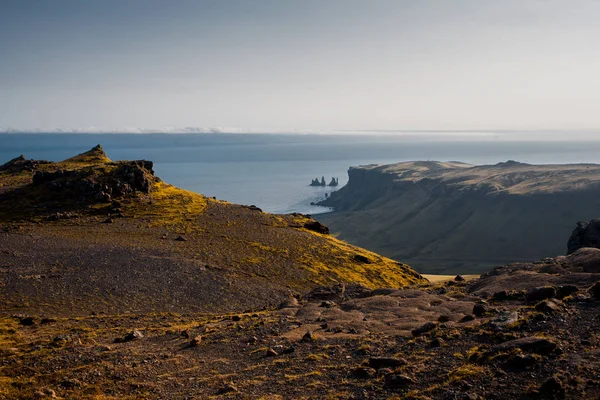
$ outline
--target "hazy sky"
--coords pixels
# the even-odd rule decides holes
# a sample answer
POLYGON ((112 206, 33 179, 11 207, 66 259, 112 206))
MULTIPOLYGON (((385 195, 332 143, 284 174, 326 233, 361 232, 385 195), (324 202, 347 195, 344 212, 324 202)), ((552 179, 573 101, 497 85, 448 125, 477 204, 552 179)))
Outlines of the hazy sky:
POLYGON ((0 125, 21 128, 80 127, 161 127, 166 126, 233 127, 271 130, 402 129, 600 129, 600 1, 568 0, 412 0, 272 0, 173 0, 0 0, 0 125))

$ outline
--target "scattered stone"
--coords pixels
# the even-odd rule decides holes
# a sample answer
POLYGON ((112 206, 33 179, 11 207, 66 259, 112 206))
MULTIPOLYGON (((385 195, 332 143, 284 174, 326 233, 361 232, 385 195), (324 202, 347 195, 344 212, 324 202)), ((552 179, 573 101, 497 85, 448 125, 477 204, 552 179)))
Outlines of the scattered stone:
POLYGON ((180 235, 181 236, 179 236, 174 240, 177 241, 184 242, 188 240, 184 237, 180 235))
POLYGON ((145 336, 138 330, 133 330, 125 335, 124 337, 115 339, 113 343, 123 343, 135 340, 139 340, 145 336))
POLYGON ((200 335, 193 338, 190 343, 191 347, 197 347, 201 345, 202 341, 202 335, 201 337, 200 335))
POLYGON ((305 223, 304 226, 305 229, 317 232, 323 234, 329 234, 329 228, 317 221, 313 220, 312 220, 305 223))
POLYGON ((457 275, 454 279, 454 281, 459 282, 464 282, 465 280, 465 278, 461 275, 457 275))
POLYGON ((48 324, 56 322, 56 319, 50 318, 43 318, 40 322, 40 324, 48 324))
POLYGON ((401 374, 396 374, 392 375, 385 376, 385 386, 389 388, 399 389, 400 388, 404 388, 414 383, 413 379, 405 375, 401 374))
POLYGON ((589 288, 589 292, 591 296, 597 299, 600 299, 600 281, 597 282, 589 288))
POLYGON ((579 290, 577 286, 573 285, 562 285, 558 287, 556 298, 562 299, 573 294, 578 292, 579 290))
POLYGON ((317 338, 312 331, 308 331, 303 335, 302 340, 304 342, 309 342, 316 341, 317 339, 317 338))
POLYGON ((109 217, 103 221, 103 223, 108 224, 110 224, 114 222, 114 220, 110 217, 109 217))
POLYGON ((540 386, 539 391, 540 395, 544 398, 553 399, 564 399, 566 395, 566 392, 561 381, 555 376, 547 380, 540 386))
POLYGON ((507 360, 504 367, 508 369, 524 369, 531 366, 535 365, 537 363, 537 359, 533 355, 529 354, 525 355, 521 354, 516 354, 507 360))
POLYGON ((362 379, 367 379, 371 378, 376 375, 376 371, 374 368, 366 367, 360 367, 356 368, 351 371, 351 375, 355 378, 362 379))
POLYGON ((476 318, 472 315, 466 315, 459 321, 462 323, 472 321, 476 318))
POLYGON ((487 310, 487 307, 483 304, 479 303, 474 305, 472 313, 476 316, 479 317, 481 317, 486 314, 487 310))
POLYGON ((300 305, 299 304, 298 300, 294 297, 290 297, 279 305, 279 309, 292 308, 298 307, 300 305))
POLYGON ((535 302, 555 297, 557 293, 555 288, 551 286, 544 286, 542 287, 537 287, 529 290, 526 294, 526 298, 528 302, 535 302))
POLYGON ((434 322, 428 322, 426 323, 420 327, 413 330, 412 331, 412 335, 414 336, 418 336, 422 334, 426 333, 434 329, 438 326, 438 324, 434 322))
POLYGON ((323 301, 320 305, 320 307, 327 308, 332 308, 336 306, 336 303, 334 301, 326 300, 327 301, 323 301))
POLYGON ((235 315, 231 317, 231 320, 236 322, 241 321, 242 317, 241 319, 241 316, 237 315, 235 315))
POLYGON ((495 352, 512 350, 517 348, 523 351, 543 355, 547 355, 553 352, 557 349, 557 344, 549 339, 540 337, 525 337, 519 339, 511 340, 500 344, 494 347, 495 352))
POLYGON ((47 388, 43 390, 43 393, 47 396, 52 398, 56 398, 57 396, 55 391, 49 388, 47 388))
POLYGON ((180 336, 187 339, 190 338, 190 335, 188 331, 186 330, 182 331, 181 330, 180 336))
POLYGON ((371 357, 368 361, 368 366, 375 369, 386 368, 396 368, 407 364, 406 360, 401 358, 391 357, 371 357))
POLYGON ((429 344, 429 347, 434 348, 438 348, 443 346, 444 344, 444 340, 440 338, 435 338, 431 340, 429 344))
POLYGON ((25 326, 31 326, 35 325, 35 321, 33 317, 24 317, 20 319, 19 324, 25 326))
POLYGON ((450 321, 450 317, 446 315, 440 315, 438 318, 438 322, 443 323, 448 322, 450 321))
POLYGON ((218 390, 216 394, 219 395, 221 395, 229 393, 238 392, 238 389, 232 384, 226 384, 218 390))
POLYGON ((547 314, 552 314, 557 313, 561 311, 561 308, 557 302, 553 300, 546 300, 539 303, 535 306, 535 310, 547 314))
POLYGON ((266 357, 275 357, 279 355, 273 348, 268 348, 265 354, 266 357))

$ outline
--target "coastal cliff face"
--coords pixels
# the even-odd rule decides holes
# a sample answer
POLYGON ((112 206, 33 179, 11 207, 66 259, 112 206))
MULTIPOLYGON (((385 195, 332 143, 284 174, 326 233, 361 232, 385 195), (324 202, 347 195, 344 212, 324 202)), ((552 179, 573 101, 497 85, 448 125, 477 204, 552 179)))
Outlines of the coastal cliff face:
POLYGON ((396 259, 402 259, 414 266, 418 271, 427 273, 482 272, 493 266, 513 261, 529 261, 565 252, 565 233, 573 229, 574 221, 593 219, 600 208, 600 165, 557 165, 539 166, 510 162, 489 166, 474 166, 462 163, 410 162, 383 166, 367 166, 350 168, 348 184, 319 204, 335 208, 335 212, 318 217, 340 238, 396 259))

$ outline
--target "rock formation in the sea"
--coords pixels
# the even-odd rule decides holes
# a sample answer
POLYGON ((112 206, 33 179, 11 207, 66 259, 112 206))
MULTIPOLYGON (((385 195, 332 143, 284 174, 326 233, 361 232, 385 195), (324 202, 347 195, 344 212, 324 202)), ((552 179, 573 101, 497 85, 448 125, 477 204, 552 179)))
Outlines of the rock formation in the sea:
POLYGON ((324 176, 320 179, 316 178, 312 180, 310 186, 318 186, 322 187, 329 186, 337 186, 339 182, 337 178, 332 178, 329 184, 327 184, 325 179, 324 176))
MULTIPOLYGON (((334 208, 335 212, 318 217, 339 237, 352 243, 370 248, 389 257, 409 262, 421 271, 454 274, 458 272, 481 272, 495 265, 518 260, 533 260, 564 252, 564 232, 572 230, 573 221, 596 218, 600 207, 600 165, 590 164, 560 165, 530 165, 512 161, 486 166, 475 166, 461 163, 428 161, 400 163, 392 165, 352 167, 349 171, 349 183, 318 204, 334 208)), ((585 245, 594 241, 597 235, 593 224, 588 228, 579 227, 585 245)), ((578 235, 574 240, 573 249, 577 246, 578 235)))

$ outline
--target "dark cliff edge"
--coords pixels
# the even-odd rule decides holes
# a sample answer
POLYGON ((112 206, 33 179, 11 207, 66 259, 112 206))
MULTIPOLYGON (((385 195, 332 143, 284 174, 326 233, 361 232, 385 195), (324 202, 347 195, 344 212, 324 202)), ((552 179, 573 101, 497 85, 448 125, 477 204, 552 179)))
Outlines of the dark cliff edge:
POLYGON ((475 166, 459 163, 414 162, 391 165, 355 167, 349 169, 349 183, 318 204, 334 208, 334 212, 318 216, 320 220, 342 239, 380 253, 409 263, 422 273, 476 273, 483 272, 493 266, 514 261, 530 261, 565 252, 565 232, 572 230, 575 221, 594 219, 600 208, 600 166, 589 164, 537 166, 513 162, 487 166, 475 166))

